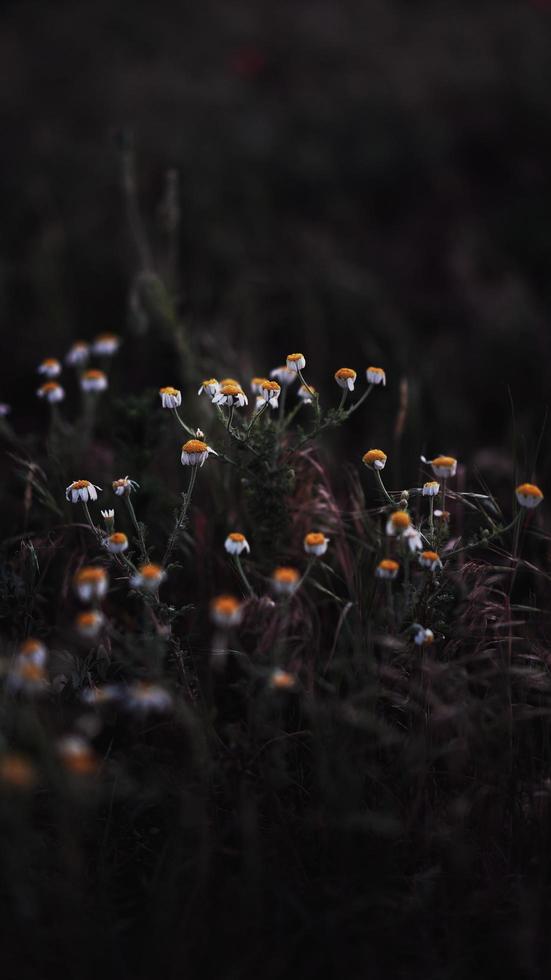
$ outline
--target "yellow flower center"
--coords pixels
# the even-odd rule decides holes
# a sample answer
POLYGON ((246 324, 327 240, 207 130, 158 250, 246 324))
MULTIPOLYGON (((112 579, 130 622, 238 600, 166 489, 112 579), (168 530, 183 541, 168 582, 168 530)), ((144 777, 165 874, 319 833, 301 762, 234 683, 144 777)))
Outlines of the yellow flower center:
POLYGON ((537 498, 542 498, 543 494, 540 488, 536 485, 528 483, 524 483, 517 487, 516 492, 522 495, 537 498))
POLYGON ((357 373, 355 370, 347 368, 340 368, 335 374, 335 378, 342 379, 356 379, 357 373))
POLYGON ((431 461, 433 465, 437 466, 446 467, 452 467, 458 462, 455 458, 447 456, 439 456, 431 461))
POLYGON ((397 529, 405 529, 409 527, 411 522, 409 514, 402 510, 396 512, 392 514, 390 519, 393 526, 397 529))
POLYGON ((98 335, 95 339, 96 342, 118 342, 118 336, 112 333, 103 333, 98 335))
POLYGON ((81 612, 77 617, 77 625, 80 627, 87 627, 96 625, 98 617, 96 612, 92 611, 81 612))
POLYGON ((105 572, 102 568, 88 567, 83 568, 76 574, 75 579, 78 584, 98 583, 104 581, 107 577, 105 572))
POLYGON ((103 371, 95 369, 90 369, 84 372, 84 378, 91 380, 98 380, 102 379, 106 376, 103 371))
POLYGON ((273 573, 273 577, 275 581, 285 584, 295 584, 299 579, 299 572, 291 567, 283 566, 275 569, 273 573))
POLYGON ((37 652, 41 649, 41 645, 39 641, 32 639, 28 639, 21 645, 19 653, 24 656, 29 656, 37 652))
POLYGON ((305 544, 313 546, 321 545, 325 543, 325 537, 323 533, 317 532, 311 532, 306 535, 304 540, 305 544))
POLYGON ((181 393, 178 389, 168 386, 170 387, 164 387, 160 388, 159 393, 162 395, 166 395, 177 396, 181 393))
POLYGON ((363 458, 363 462, 367 465, 371 465, 377 461, 384 462, 387 458, 387 454, 382 451, 378 449, 372 449, 364 454, 363 458))
POLYGON ((301 353, 292 353, 287 356, 287 360, 293 362, 297 362, 305 356, 301 353))
POLYGON ((231 396, 236 396, 243 393, 241 386, 236 382, 232 382, 221 385, 221 391, 222 395, 231 396))
POLYGON ((142 565, 139 569, 139 573, 144 579, 149 580, 155 579, 159 577, 162 573, 162 569, 159 565, 151 563, 151 564, 142 565))
POLYGON ((223 595, 214 599, 211 604, 213 611, 223 616, 231 616, 237 612, 241 605, 240 601, 233 596, 229 595, 223 595))
POLYGON ((384 375, 385 371, 381 368, 372 366, 367 367, 367 371, 375 373, 380 375, 384 375))
MULTIPOLYGON (((230 378, 224 378, 220 383, 220 389, 228 385, 234 385, 241 389, 240 383, 236 379, 230 378)), ((213 381, 206 382, 208 384, 217 383, 213 381)))
POLYGON ((281 391, 281 386, 275 381, 269 380, 265 380, 261 383, 263 388, 269 391, 277 392, 281 391))
POLYGON ((241 543, 245 541, 245 538, 243 534, 238 532, 231 532, 229 535, 230 540, 236 542, 241 543))
POLYGON ((421 556, 424 560, 432 562, 439 560, 439 555, 436 551, 428 550, 422 552, 421 556))
POLYGON ((52 367, 57 366, 59 362, 54 358, 47 358, 42 361, 42 366, 47 367, 52 367))
POLYGON ((398 571, 399 567, 399 563, 392 559, 383 559, 378 566, 381 570, 388 571, 398 571))
POLYGON ((200 454, 208 451, 208 447, 206 443, 196 439, 191 439, 186 442, 182 447, 182 451, 191 454, 200 454))
POLYGON ((59 389, 60 386, 54 381, 50 381, 41 386, 41 390, 45 393, 54 391, 59 389))
POLYGON ((22 756, 16 753, 9 753, 0 759, 0 780, 18 787, 23 788, 29 787, 35 781, 35 771, 31 763, 22 756))
POLYGON ((90 481, 86 480, 76 480, 71 485, 71 489, 83 489, 91 486, 90 481))
MULTIPOLYGON (((204 388, 211 386, 214 386, 218 384, 217 379, 213 378, 201 381, 201 386, 204 388)), ((226 383, 230 382, 233 380, 231 379, 226 379, 226 383)))
POLYGON ((271 684, 274 688, 282 690, 292 688, 295 684, 295 678, 293 674, 282 670, 276 670, 272 676, 271 680, 271 684))
POLYGON ((109 541, 115 544, 125 544, 127 541, 127 537, 124 533, 120 532, 115 532, 109 537, 109 541))

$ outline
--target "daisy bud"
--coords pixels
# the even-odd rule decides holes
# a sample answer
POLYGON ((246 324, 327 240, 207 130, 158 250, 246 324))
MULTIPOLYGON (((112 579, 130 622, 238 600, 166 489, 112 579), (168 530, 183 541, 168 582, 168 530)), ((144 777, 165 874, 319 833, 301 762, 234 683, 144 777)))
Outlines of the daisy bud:
POLYGON ((100 356, 111 356, 117 352, 121 344, 120 336, 110 333, 102 333, 94 339, 92 347, 93 353, 100 356))
POLYGON ((44 375, 46 378, 51 379, 58 377, 62 370, 60 362, 54 358, 47 358, 41 362, 37 369, 38 373, 44 375))
POLYGON ((300 583, 300 574, 294 567, 283 566, 275 569, 272 575, 272 585, 275 592, 280 595, 290 596, 296 591, 300 583))
POLYGON ((442 568, 442 562, 437 552, 430 550, 425 550, 419 556, 419 561, 422 567, 426 568, 433 572, 442 568))
POLYGON ((378 578, 389 580, 393 580, 397 577, 400 567, 397 561, 390 559, 383 559, 376 567, 375 573, 378 578))
POLYGON ((241 623, 243 615, 242 604, 238 599, 231 595, 222 595, 213 599, 210 605, 210 614, 212 622, 217 626, 221 628, 228 628, 237 626, 241 623))
POLYGON ((365 453, 362 459, 363 463, 370 468, 378 470, 384 469, 387 461, 387 454, 379 449, 371 449, 365 453))
POLYGON ((166 577, 166 572, 161 566, 151 563, 140 565, 137 573, 131 577, 130 583, 133 588, 140 589, 149 592, 153 592, 157 590, 166 577))
POLYGON ((180 406, 182 401, 181 390, 171 387, 164 387, 159 389, 159 392, 161 399, 162 408, 173 409, 180 406))
POLYGON ((65 398, 65 392, 61 385, 53 381, 49 381, 42 385, 36 392, 37 396, 46 400, 51 404, 57 403, 61 401, 65 398))
POLYGON ((289 370, 297 373, 305 369, 306 363, 306 359, 302 353, 293 353, 288 355, 287 354, 286 365, 289 370))
POLYGON ((88 344, 82 341, 77 341, 72 346, 65 357, 66 364, 70 366, 79 366, 85 364, 89 358, 90 348, 88 344))
POLYGON ((419 646, 430 645, 434 642, 434 634, 432 630, 418 626, 415 631, 413 639, 415 644, 419 646))
POLYGON ((129 543, 126 534, 119 532, 112 532, 106 539, 104 543, 107 550, 113 554, 120 554, 124 552, 128 549, 129 543))
POLYGON ((429 481, 424 484, 422 490, 422 495, 431 497, 436 496, 439 492, 440 488, 440 484, 436 481, 429 481))
POLYGON ((120 478, 112 482, 112 489, 117 496, 128 496, 133 492, 139 489, 139 484, 135 481, 131 479, 127 476, 120 478))
POLYGON ((75 630, 83 639, 90 640, 95 640, 103 628, 105 621, 105 617, 100 611, 94 610, 88 610, 78 614, 75 620, 75 630))
POLYGON ((530 483, 525 483, 520 485, 516 489, 516 498, 520 506, 530 509, 537 507, 545 497, 538 486, 530 483))
POLYGON ((348 389, 351 393, 354 389, 354 387, 357 376, 357 372, 355 370, 348 368, 342 368, 336 371, 334 376, 337 383, 342 389, 348 389))
POLYGON ((309 532, 304 539, 304 549, 306 553, 318 557, 323 555, 327 552, 329 541, 331 539, 326 538, 324 534, 320 532, 309 532))
POLYGON ((92 601, 101 600, 107 592, 108 588, 108 577, 104 568, 96 566, 85 566, 78 571, 74 577, 74 586, 80 600, 87 603, 92 601))
POLYGON ((103 371, 96 369, 89 369, 82 374, 80 380, 80 385, 82 390, 89 393, 91 392, 95 393, 103 391, 107 389, 108 385, 107 377, 103 371))
POLYGON ((409 514, 404 510, 398 510, 391 514, 387 522, 386 529, 386 534, 392 536, 399 536, 404 534, 404 532, 408 530, 411 524, 411 520, 409 514))
POLYGON ((369 384, 377 385, 381 384, 386 387, 386 373, 382 368, 370 366, 366 371, 366 377, 369 384))
POLYGON ((226 551, 230 554, 239 556, 245 551, 250 554, 250 547, 247 540, 243 534, 238 532, 231 532, 226 539, 224 546, 226 551))
POLYGON ((114 529, 114 509, 108 509, 104 510, 101 510, 101 515, 104 521, 107 531, 111 534, 114 529))

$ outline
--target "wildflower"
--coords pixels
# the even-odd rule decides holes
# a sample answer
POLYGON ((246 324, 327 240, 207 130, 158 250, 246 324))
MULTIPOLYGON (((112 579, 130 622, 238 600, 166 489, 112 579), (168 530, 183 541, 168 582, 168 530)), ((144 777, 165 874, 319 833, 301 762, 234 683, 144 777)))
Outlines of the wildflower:
POLYGON ((375 573, 378 578, 389 580, 393 580, 397 577, 399 570, 399 564, 397 561, 390 559, 384 559, 377 565, 375 573))
POLYGON ((201 440, 191 439, 186 442, 182 447, 181 458, 182 465, 198 465, 202 467, 208 458, 209 454, 217 455, 214 450, 201 440))
POLYGON ((537 507, 542 502, 544 495, 538 486, 530 483, 526 483, 519 485, 516 489, 516 497, 520 506, 530 509, 537 507))
POLYGON ((210 397, 214 397, 218 392, 219 388, 219 384, 217 380, 213 378, 209 379, 203 380, 198 391, 198 395, 200 395, 205 391, 210 397))
POLYGON ((291 371, 298 373, 305 369, 306 363, 306 359, 302 353, 294 353, 287 355, 286 364, 287 368, 291 371))
POLYGON ((322 532, 309 532, 304 539, 304 549, 306 553, 314 556, 319 557, 325 554, 328 548, 329 540, 322 532))
POLYGON ((421 461, 430 465, 433 471, 434 475, 440 478, 445 479, 453 477, 456 473, 457 469, 457 461, 454 457, 441 455, 432 460, 428 460, 423 456, 421 456, 421 461))
POLYGON ((117 496, 128 496, 139 488, 139 484, 135 481, 131 479, 127 476, 120 478, 112 482, 112 489, 117 496))
POLYGON ((161 398, 162 408, 173 409, 181 405, 182 399, 181 391, 173 387, 163 387, 158 390, 161 398))
POLYGON ((127 535, 121 532, 114 532, 108 536, 105 541, 105 546, 110 553, 115 554, 120 554, 127 550, 129 545, 127 535))
POLYGON ((265 377, 258 377, 256 376, 251 379, 250 384, 251 392, 256 395, 260 395, 265 384, 267 380, 265 377))
POLYGON ((38 373, 43 375, 49 379, 55 378, 59 376, 62 370, 60 362, 55 358, 47 358, 41 362, 37 369, 38 373))
POLYGON ((38 397, 46 399, 50 404, 52 404, 59 402, 63 400, 65 396, 65 392, 62 386, 52 380, 44 384, 38 389, 36 393, 38 397))
POLYGON ((261 395, 264 401, 268 403, 272 408, 276 408, 278 405, 278 400, 281 393, 281 387, 278 382, 271 380, 264 380, 261 391, 261 395))
POLYGON ((371 449, 363 455, 362 461, 365 465, 373 469, 380 470, 384 469, 387 461, 387 454, 379 449, 371 449))
POLYGON ((87 480, 77 480, 70 484, 66 489, 66 499, 76 504, 80 501, 86 503, 90 500, 97 501, 97 491, 102 489, 98 486, 93 484, 87 480))
POLYGON ((366 371, 366 377, 369 384, 376 385, 381 384, 386 387, 386 373, 382 368, 370 366, 366 371))
POLYGON ((417 626, 413 639, 415 644, 419 646, 430 645, 434 642, 434 634, 432 630, 425 628, 421 626, 417 626))
POLYGON ((231 408, 236 405, 241 408, 248 404, 248 399, 239 384, 235 383, 227 383, 220 386, 220 391, 212 398, 213 404, 226 405, 231 408))
POLYGON ((422 566, 429 569, 433 572, 442 567, 442 562, 437 552, 430 550, 424 550, 419 556, 419 561, 422 566))
POLYGON ((270 371, 270 378, 278 381, 283 386, 287 387, 296 381, 297 377, 297 373, 295 369, 290 369, 286 364, 275 368, 270 371))
POLYGON ((121 685, 111 684, 109 685, 102 685, 95 687, 85 689, 81 694, 81 699, 87 704, 95 706, 114 702, 121 696, 121 685))
POLYGON ((238 532, 231 532, 225 540, 225 550, 230 554, 236 555, 240 556, 243 551, 250 553, 250 547, 247 540, 243 534, 238 532))
POLYGON ((148 563, 139 566, 137 573, 131 577, 130 583, 133 588, 139 588, 149 592, 155 592, 166 577, 166 572, 161 566, 152 563, 148 563))
POLYGON ((386 535, 395 536, 403 535, 409 528, 411 524, 411 519, 408 513, 404 510, 398 510, 391 514, 387 522, 386 529, 386 535))
POLYGON ((101 515, 105 523, 107 531, 110 533, 112 533, 114 529, 114 509, 107 509, 105 510, 101 510, 101 515))
POLYGON ((48 681, 45 669, 43 665, 30 661, 24 657, 17 657, 13 666, 8 675, 8 685, 11 690, 20 691, 31 696, 44 693, 48 685, 48 681))
POLYGON ((66 769, 76 775, 90 775, 95 773, 98 768, 98 761, 95 753, 87 740, 81 736, 72 734, 61 737, 58 742, 58 752, 66 769))
POLYGON ((89 369, 83 373, 80 379, 80 384, 83 391, 88 392, 98 392, 106 390, 108 386, 108 382, 107 377, 103 371, 96 369, 89 369))
POLYGON ((74 575, 74 586, 78 596, 81 601, 86 603, 92 601, 102 599, 108 591, 108 577, 104 568, 96 566, 84 566, 74 575))
POLYGON ((155 711, 162 712, 167 711, 172 707, 173 701, 171 694, 162 686, 142 680, 133 682, 128 688, 124 698, 124 704, 131 711, 138 713, 145 713, 149 711, 155 711))
POLYGON ((300 583, 300 577, 299 573, 295 568, 286 566, 276 567, 272 574, 272 586, 277 594, 291 596, 297 589, 300 583))
POLYGON ((318 394, 317 390, 311 385, 307 386, 302 384, 297 391, 298 396, 304 404, 312 404, 315 398, 318 394))
POLYGON ((239 381, 233 378, 224 378, 219 382, 218 389, 226 385, 234 385, 240 388, 242 387, 239 381))
POLYGON ((271 673, 269 679, 269 684, 271 688, 278 690, 291 690, 295 688, 297 680, 295 675, 279 668, 275 668, 271 673))
POLYGON ((212 600, 210 604, 210 615, 213 622, 217 627, 226 628, 237 626, 241 623, 243 615, 242 604, 237 598, 231 595, 220 595, 212 600))
POLYGON ((422 490, 422 495, 431 497, 437 495, 440 489, 440 484, 436 481, 429 481, 424 484, 422 490))
POLYGON ((32 763, 24 756, 15 752, 7 752, 0 757, 0 782, 13 788, 18 789, 28 789, 32 787, 36 781, 36 771, 32 763))
POLYGON ((336 381, 339 387, 353 391, 357 376, 357 372, 355 370, 347 368, 340 368, 334 375, 336 381))
POLYGON ((65 362, 70 366, 78 366, 87 362, 90 352, 89 344, 82 341, 77 341, 72 345, 65 358, 65 362))
POLYGON ((3 418, 7 416, 11 413, 11 407, 9 404, 5 403, 0 403, 0 418, 3 418))
POLYGON ((47 650, 44 644, 39 640, 32 638, 27 638, 20 646, 18 652, 18 657, 28 662, 44 666, 47 659, 47 650))
POLYGON ((121 342, 120 338, 116 335, 111 333, 102 333, 95 338, 93 342, 92 349, 94 354, 102 356, 111 356, 117 352, 120 346, 121 342))
POLYGON ((402 534, 402 539, 405 540, 409 548, 410 552, 420 551, 423 547, 423 543, 421 535, 417 529, 410 525, 402 534))
POLYGON ((105 617, 99 610, 88 610, 78 614, 75 620, 75 628, 78 634, 84 639, 95 639, 100 632, 105 622, 105 617))

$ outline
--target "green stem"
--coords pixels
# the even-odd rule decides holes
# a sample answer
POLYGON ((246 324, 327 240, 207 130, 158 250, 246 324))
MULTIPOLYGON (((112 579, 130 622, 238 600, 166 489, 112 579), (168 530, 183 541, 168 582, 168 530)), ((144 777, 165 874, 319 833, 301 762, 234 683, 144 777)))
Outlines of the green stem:
POLYGON ((176 538, 182 527, 185 521, 191 500, 193 490, 197 476, 197 465, 192 465, 188 489, 184 496, 183 505, 168 542, 162 562, 162 565, 165 569, 175 544, 176 538))
POLYGON ((125 501, 140 544, 140 558, 142 563, 148 563, 149 558, 144 539, 142 529, 137 519, 135 511, 129 495, 128 493, 125 497, 125 501))
POLYGON ((249 436, 252 430, 259 418, 263 415, 266 410, 268 406, 268 402, 265 402, 258 410, 254 412, 246 433, 247 437, 249 436))
POLYGON ((280 430, 284 427, 284 420, 285 410, 287 391, 287 385, 282 385, 280 394, 279 399, 279 417, 278 421, 280 430))
POLYGON ((348 387, 347 387, 343 389, 338 407, 337 411, 340 413, 344 407, 344 405, 346 401, 348 393, 348 387))
POLYGON ((176 407, 175 406, 172 410, 181 426, 187 433, 193 437, 197 436, 196 435, 195 431, 183 421, 176 407))
POLYGON ((351 416, 365 401, 370 394, 373 389, 374 385, 370 384, 365 392, 357 402, 356 402, 347 410, 346 415, 347 418, 351 416))
POLYGON ((85 514, 87 521, 95 535, 99 538, 101 535, 100 531, 95 525, 93 521, 88 507, 88 503, 83 500, 82 503, 85 514))
POLYGON ((431 544, 434 544, 434 496, 430 494, 429 501, 429 524, 431 540, 431 544))
POLYGON ((385 487, 379 470, 375 469, 373 471, 379 484, 381 490, 386 499, 390 504, 394 506, 394 500, 390 496, 387 491, 385 487))
POLYGON ((240 556, 236 554, 234 557, 235 563, 239 574, 243 582, 248 593, 252 598, 256 598, 256 595, 246 575, 241 562, 240 556))

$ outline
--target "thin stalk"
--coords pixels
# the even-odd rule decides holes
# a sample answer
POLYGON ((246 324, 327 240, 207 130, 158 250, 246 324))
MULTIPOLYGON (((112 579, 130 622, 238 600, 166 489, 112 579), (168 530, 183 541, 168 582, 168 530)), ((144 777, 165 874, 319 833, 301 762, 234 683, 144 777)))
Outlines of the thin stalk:
POLYGON ((279 413, 279 417, 278 421, 280 430, 284 427, 284 420, 285 410, 287 391, 287 386, 282 384, 279 399, 279 405, 278 409, 279 413))
POLYGON ((176 538, 186 519, 197 475, 197 465, 192 465, 191 472, 187 491, 185 494, 182 508, 173 529, 166 548, 162 563, 163 567, 166 567, 174 546, 176 538))
POLYGON ((86 501, 82 500, 82 503, 86 518, 87 521, 96 537, 100 537, 101 535, 100 529, 96 527, 93 521, 86 501))
POLYGON ((374 385, 370 384, 365 392, 358 401, 353 404, 347 411, 346 416, 349 417, 363 404, 370 394, 373 389, 374 385))
POLYGON ((379 484, 381 490, 387 501, 392 505, 394 505, 394 500, 390 496, 387 491, 385 487, 379 470, 375 469, 373 471, 376 477, 379 484))
POLYGON ((172 410, 178 421, 182 427, 187 433, 193 437, 196 435, 195 431, 183 421, 176 407, 175 406, 172 410))
POLYGON ((129 494, 125 494, 125 501, 140 544, 140 556, 142 563, 148 563, 149 558, 144 539, 142 529, 139 523, 129 494))
POLYGON ((250 423, 247 429, 246 434, 247 438, 249 436, 256 423, 266 410, 268 406, 268 402, 265 402, 258 410, 254 412, 250 423))
POLYGON ((430 494, 429 501, 429 525, 431 540, 431 544, 435 543, 434 542, 434 496, 430 494))
POLYGON ((236 554, 234 557, 236 567, 246 589, 251 598, 256 598, 256 595, 243 568, 240 556, 236 554))
POLYGON ((347 398, 348 392, 348 387, 347 387, 343 389, 338 407, 337 411, 340 413, 344 407, 347 398))

